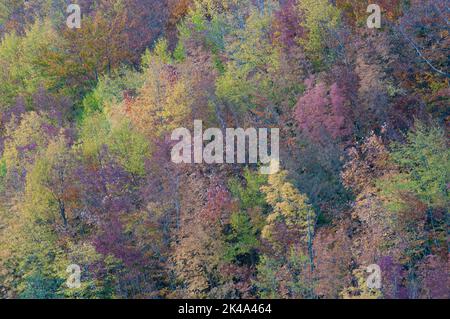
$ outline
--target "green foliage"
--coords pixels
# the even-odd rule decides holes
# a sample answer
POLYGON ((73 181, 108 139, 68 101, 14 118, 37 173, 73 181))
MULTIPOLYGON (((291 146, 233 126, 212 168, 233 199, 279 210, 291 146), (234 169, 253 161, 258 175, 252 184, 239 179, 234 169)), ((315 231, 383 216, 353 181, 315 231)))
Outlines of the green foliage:
POLYGON ((153 50, 151 52, 148 48, 142 58, 141 64, 144 70, 148 68, 153 62, 155 60, 160 64, 173 64, 173 59, 171 54, 169 51, 167 39, 161 38, 157 41, 153 50))
POLYGON ((258 294, 260 298, 265 299, 275 299, 280 298, 279 291, 278 293, 279 285, 279 281, 277 277, 277 270, 282 265, 274 259, 264 255, 257 266, 257 271, 258 275, 257 280, 255 283, 258 290, 258 294))
POLYGON ((194 29, 196 32, 200 32, 205 30, 206 28, 206 20, 203 15, 199 10, 196 10, 191 13, 190 19, 194 27, 194 29))
POLYGON ((182 62, 184 61, 186 57, 186 53, 185 48, 182 42, 180 41, 178 41, 177 45, 174 51, 173 56, 176 62, 182 62))
POLYGON ((150 142, 128 122, 125 120, 116 125, 113 129, 107 143, 111 151, 117 158, 119 163, 130 173, 139 176, 145 175, 145 160, 150 157, 150 142))
POLYGON ((214 55, 213 58, 213 62, 216 69, 219 73, 220 75, 224 75, 225 71, 226 71, 226 67, 225 65, 222 61, 218 55, 214 55))
MULTIPOLYGON (((244 256, 246 255, 253 259, 253 255, 255 254, 256 250, 259 246, 259 241, 257 237, 257 234, 254 228, 249 217, 246 213, 239 212, 231 214, 230 226, 231 224, 231 233, 226 237, 229 242, 229 248, 226 254, 226 260, 234 261, 238 256, 244 256)), ((250 260, 251 264, 255 262, 254 260, 250 260)))
POLYGON ((0 2, 0 24, 4 24, 8 19, 12 13, 16 10, 20 9, 21 3, 21 1, 15 0, 3 0, 1 1, 0 2))
POLYGON ((0 160, 0 179, 4 178, 6 176, 7 172, 6 161, 2 160, 1 162, 0 160))
POLYGON ((7 34, 2 40, 0 46, 0 64, 2 72, 0 72, 0 94, 2 97, 2 106, 4 107, 9 104, 11 104, 20 91, 25 91, 23 79, 16 67, 12 65, 12 62, 19 59, 19 50, 21 43, 21 39, 15 34, 7 34))
POLYGON ((85 118, 81 126, 80 139, 82 152, 85 158, 98 159, 101 151, 104 146, 108 147, 117 160, 129 173, 139 176, 145 174, 145 161, 150 155, 150 143, 136 128, 132 127, 130 123, 127 119, 121 118, 117 120, 113 120, 103 113, 95 113, 85 118))
POLYGON ((305 255, 299 250, 292 247, 290 253, 287 264, 289 268, 291 277, 286 286, 289 288, 291 295, 297 298, 310 299, 315 298, 314 287, 314 282, 311 280, 310 263, 309 257, 305 255))
POLYGON ((262 298, 267 298, 271 299, 280 298, 310 299, 315 298, 314 287, 314 281, 311 277, 309 258, 293 247, 292 246, 288 252, 286 260, 278 259, 263 255, 257 267, 257 277, 255 284, 258 289, 258 296, 262 298))
POLYGON ((63 136, 59 136, 50 141, 46 149, 42 150, 27 176, 25 194, 25 203, 30 206, 29 211, 36 220, 54 224, 58 221, 65 225, 67 224, 67 204, 64 199, 69 192, 69 187, 75 187, 75 185, 70 185, 70 177, 71 163, 75 157, 67 146, 67 142, 63 136), (62 205, 66 205, 64 211, 62 211, 62 205))
POLYGON ((2 160, 7 172, 12 172, 15 170, 21 172, 29 167, 30 163, 33 163, 39 151, 46 147, 49 137, 44 130, 44 126, 50 124, 50 121, 44 116, 39 115, 35 112, 27 112, 21 119, 18 126, 16 128, 13 121, 6 126, 6 131, 5 135, 7 138, 4 149, 2 160))
POLYGON ((261 14, 254 8, 247 19, 243 29, 234 29, 230 35, 230 39, 227 43, 226 50, 229 56, 230 60, 226 65, 224 74, 217 80, 216 87, 216 92, 219 97, 228 101, 237 106, 240 113, 256 107, 257 103, 256 99, 260 92, 270 92, 272 88, 271 80, 267 73, 279 68, 279 50, 271 44, 269 32, 273 17, 268 13, 261 14))
POLYGON ((102 111, 106 105, 107 106, 122 102, 124 97, 124 92, 135 92, 144 84, 144 78, 143 74, 132 69, 124 67, 113 71, 112 70, 111 74, 102 76, 99 80, 95 89, 84 97, 82 104, 84 108, 84 116, 94 112, 102 111))
POLYGON ((224 38, 228 31, 229 27, 226 21, 224 14, 220 11, 218 7, 211 3, 204 3, 204 1, 196 1, 183 22, 178 27, 181 42, 184 42, 190 39, 195 39, 200 40, 202 45, 213 53, 217 53, 223 51, 225 45, 224 38))
POLYGON ((36 19, 43 18, 47 18, 51 20, 54 25, 64 23, 66 16, 65 10, 67 5, 64 0, 35 0, 32 4, 28 4, 21 0, 0 0, 0 24, 6 25, 8 30, 18 30, 22 31, 25 26, 23 22, 31 22, 36 19))
POLYGON ((5 36, 2 40, 0 46, 0 91, 3 107, 12 104, 18 95, 24 95, 27 97, 34 93, 41 87, 50 91, 64 90, 64 73, 61 68, 64 55, 61 49, 63 41, 51 25, 50 21, 37 21, 26 31, 25 36, 21 37, 13 33, 5 36))
POLYGON ((269 184, 261 188, 266 195, 266 201, 272 206, 273 212, 267 218, 267 224, 263 230, 262 237, 268 239, 275 247, 279 247, 280 243, 276 242, 275 235, 277 223, 281 223, 287 226, 288 229, 298 234, 300 240, 304 242, 311 242, 314 231, 316 220, 316 215, 308 200, 307 196, 300 193, 291 183, 287 181, 287 172, 283 171, 276 174, 269 175, 269 184))
POLYGON ((9 248, 14 253, 10 257, 15 266, 12 270, 14 271, 14 275, 20 277, 15 283, 15 287, 19 293, 23 298, 38 298, 59 295, 58 291, 64 279, 63 273, 69 264, 64 251, 57 244, 57 235, 52 229, 51 225, 40 222, 35 219, 26 217, 33 215, 33 208, 26 204, 24 208, 25 215, 20 215, 21 222, 15 242, 9 244, 9 248))
POLYGON ((111 124, 108 120, 107 116, 103 113, 94 113, 84 119, 80 126, 80 131, 79 135, 81 143, 80 148, 82 152, 83 157, 87 159, 97 159, 100 154, 101 148, 106 145, 111 131, 111 124))
POLYGON ((25 285, 26 287, 19 296, 23 299, 59 299, 63 297, 58 291, 64 281, 63 279, 59 278, 50 278, 43 276, 41 273, 37 272, 29 276, 25 280, 25 285))
POLYGON ((245 185, 242 185, 241 182, 234 178, 230 179, 228 185, 232 196, 238 200, 240 211, 232 214, 230 220, 231 229, 227 236, 228 250, 225 254, 225 259, 231 261, 253 265, 256 263, 258 250, 260 245, 259 238, 259 234, 264 224, 263 211, 267 209, 267 205, 264 194, 260 190, 261 186, 267 183, 267 176, 254 172, 247 168, 244 173, 245 185))
POLYGON ((159 58, 162 63, 165 64, 171 64, 172 62, 172 58, 169 52, 167 40, 165 38, 161 38, 157 42, 153 51, 153 55, 158 58, 159 58))
POLYGON ((307 40, 303 40, 301 44, 304 45, 305 49, 310 55, 317 65, 328 60, 327 43, 326 45, 327 37, 333 37, 335 36, 334 32, 341 23, 341 11, 333 5, 327 0, 303 0, 299 2, 299 7, 302 12, 304 12, 304 20, 301 24, 308 32, 307 40))
POLYGON ((391 154, 393 162, 400 167, 400 173, 388 179, 380 182, 380 187, 389 199, 388 205, 391 210, 397 211, 405 207, 399 196, 402 192, 411 193, 417 196, 422 201, 432 208, 443 208, 448 207, 449 203, 448 185, 450 178, 449 174, 450 170, 450 153, 445 132, 437 126, 428 127, 424 123, 416 122, 415 130, 408 133, 404 144, 397 143, 393 144, 393 149, 391 154))
POLYGON ((231 192, 233 196, 239 199, 240 203, 240 207, 244 210, 254 207, 264 207, 266 204, 265 196, 261 191, 261 186, 267 183, 267 176, 253 172, 248 169, 246 169, 244 173, 245 183, 245 187, 240 184, 238 180, 232 178, 229 182, 229 187, 231 192))

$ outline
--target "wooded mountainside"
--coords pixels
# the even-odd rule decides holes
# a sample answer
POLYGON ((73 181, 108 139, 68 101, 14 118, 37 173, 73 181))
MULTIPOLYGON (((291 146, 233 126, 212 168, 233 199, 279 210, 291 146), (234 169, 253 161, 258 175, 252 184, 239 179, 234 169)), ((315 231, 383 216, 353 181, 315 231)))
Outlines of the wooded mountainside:
POLYGON ((445 0, 376 0, 382 11, 381 28, 367 28, 367 0, 78 0, 82 12, 81 29, 66 27, 69 0, 0 1, 0 298, 449 298, 449 138, 449 2, 445 0), (280 172, 270 175, 259 174, 258 165, 228 164, 176 164, 171 161, 171 132, 180 127, 192 129, 194 120, 202 120, 204 128, 280 128, 280 172), (366 267, 379 264, 382 278, 381 288, 368 288, 366 267), (69 265, 80 265, 81 286, 72 288, 67 285, 69 265))

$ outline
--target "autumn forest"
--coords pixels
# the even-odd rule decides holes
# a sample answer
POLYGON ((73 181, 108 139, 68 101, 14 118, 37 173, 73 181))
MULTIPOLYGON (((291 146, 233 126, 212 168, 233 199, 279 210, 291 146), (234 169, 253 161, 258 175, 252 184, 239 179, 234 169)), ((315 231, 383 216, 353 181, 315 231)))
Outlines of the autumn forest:
POLYGON ((449 230, 450 153, 449 149, 450 91, 450 3, 446 0, 245 0, 0 0, 0 299, 192 299, 449 299, 450 295, 449 230), (174 145, 172 134, 178 128, 194 129, 194 121, 202 121, 204 130, 212 127, 224 132, 229 128, 279 129, 279 171, 261 174, 261 163, 176 163, 171 156, 174 145), (67 7, 77 3, 81 15, 80 26, 69 27, 67 7))

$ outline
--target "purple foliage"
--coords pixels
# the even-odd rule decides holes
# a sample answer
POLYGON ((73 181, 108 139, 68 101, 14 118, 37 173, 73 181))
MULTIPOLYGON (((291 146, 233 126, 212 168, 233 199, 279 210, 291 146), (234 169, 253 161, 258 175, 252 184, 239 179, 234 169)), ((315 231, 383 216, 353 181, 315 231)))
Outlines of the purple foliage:
POLYGON ((79 181, 82 186, 82 201, 86 212, 83 217, 88 221, 96 226, 98 230, 92 237, 92 241, 98 252, 104 255, 112 255, 124 262, 127 267, 131 267, 143 265, 142 254, 138 251, 131 235, 127 234, 122 221, 122 217, 136 209, 136 201, 133 201, 134 197, 131 190, 132 178, 125 170, 112 159, 106 146, 104 146, 100 152, 98 163, 82 164, 77 170, 79 181))
POLYGON ((137 250, 137 247, 130 236, 125 233, 123 222, 120 219, 120 214, 112 213, 103 219, 99 234, 92 240, 97 251, 105 256, 112 255, 116 258, 121 260, 125 264, 127 268, 132 268, 142 266, 145 264, 141 252, 137 250))
POLYGON ((49 118, 57 122, 59 126, 62 126, 64 119, 66 119, 70 112, 72 107, 71 101, 66 97, 56 97, 45 90, 45 89, 41 88, 32 96, 33 106, 36 111, 46 113, 49 118))
POLYGON ((450 265, 448 261, 448 256, 442 257, 434 255, 428 255, 424 260, 419 268, 420 272, 420 276, 422 281, 422 286, 424 291, 422 297, 426 298, 439 299, 448 299, 450 294, 450 265))
POLYGON ((90 211, 96 215, 103 215, 113 213, 130 212, 133 208, 132 198, 129 186, 131 183, 131 177, 125 170, 110 157, 107 147, 105 145, 99 154, 98 163, 91 163, 83 165, 76 170, 81 184, 84 185, 83 190, 83 203, 90 211))
POLYGON ((382 271, 382 279, 383 283, 382 287, 383 293, 384 298, 393 299, 403 299, 407 296, 406 289, 402 285, 404 277, 404 271, 399 263, 396 263, 393 257, 389 256, 384 256, 379 259, 378 264, 382 271))
POLYGON ((287 0, 282 3, 280 10, 276 14, 276 28, 279 33, 280 41, 285 47, 289 48, 295 45, 299 38, 304 35, 304 31, 302 27, 300 27, 300 16, 296 6, 297 6, 297 0, 287 0))

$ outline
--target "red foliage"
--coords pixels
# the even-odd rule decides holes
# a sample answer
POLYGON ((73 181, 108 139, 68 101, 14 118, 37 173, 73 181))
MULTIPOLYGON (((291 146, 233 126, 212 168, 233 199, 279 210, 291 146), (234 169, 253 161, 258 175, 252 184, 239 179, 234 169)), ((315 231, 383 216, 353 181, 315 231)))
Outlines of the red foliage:
POLYGON ((201 211, 200 216, 205 222, 209 223, 213 223, 220 222, 222 225, 228 222, 230 215, 233 210, 234 204, 230 193, 224 186, 220 185, 214 185, 209 188, 207 195, 207 202, 205 206, 201 211))
POLYGON ((299 99, 295 109, 295 117, 303 134, 315 142, 322 142, 328 137, 338 140, 346 139, 352 132, 351 111, 341 88, 335 83, 329 87, 324 83, 320 82, 314 85, 314 79, 309 79, 306 83, 308 88, 305 94, 299 99))

